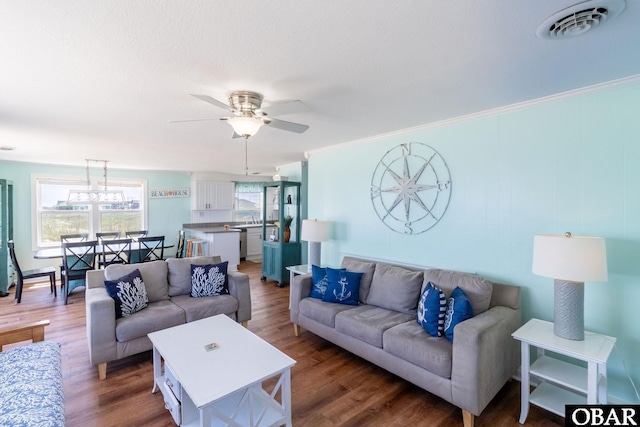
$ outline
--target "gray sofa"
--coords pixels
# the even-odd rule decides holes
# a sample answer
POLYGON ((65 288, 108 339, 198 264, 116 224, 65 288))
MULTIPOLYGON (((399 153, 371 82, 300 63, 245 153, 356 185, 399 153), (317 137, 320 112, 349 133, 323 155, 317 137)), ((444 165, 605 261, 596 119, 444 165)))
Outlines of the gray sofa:
POLYGON ((147 338, 148 333, 219 314, 225 314, 246 327, 251 317, 251 301, 248 275, 238 272, 228 272, 229 295, 225 295, 194 298, 190 297, 191 285, 191 265, 215 264, 220 262, 220 257, 210 257, 178 258, 135 264, 110 265, 106 269, 87 272, 86 295, 86 321, 90 363, 98 368, 100 380, 106 378, 107 362, 120 359, 152 349, 152 342, 147 338), (114 301, 107 292, 104 284, 105 280, 115 280, 135 270, 139 269, 145 285, 149 302, 147 307, 129 316, 116 319, 114 301))
POLYGON ((465 427, 471 426, 491 400, 516 371, 520 361, 519 347, 511 335, 521 324, 520 299, 520 287, 493 283, 473 274, 435 269, 420 270, 363 259, 345 257, 341 266, 349 271, 363 272, 360 288, 359 305, 343 305, 309 297, 312 286, 311 274, 297 276, 290 287, 290 318, 297 337, 301 327, 436 395, 461 408, 465 427), (443 290, 447 298, 457 285, 466 293, 473 306, 474 316, 455 327, 453 343, 444 337, 431 337, 416 321, 416 310, 421 292, 428 281, 443 290))

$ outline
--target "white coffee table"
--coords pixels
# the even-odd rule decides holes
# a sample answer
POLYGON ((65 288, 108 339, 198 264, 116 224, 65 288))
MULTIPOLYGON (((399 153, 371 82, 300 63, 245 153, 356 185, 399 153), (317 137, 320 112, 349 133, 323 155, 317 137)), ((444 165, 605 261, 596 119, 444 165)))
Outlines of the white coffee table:
POLYGON ((153 393, 161 389, 167 406, 177 424, 184 426, 267 426, 292 425, 291 408, 291 385, 290 370, 295 361, 225 315, 218 315, 148 334, 153 344, 154 382, 153 393), (261 381, 278 376, 278 381, 270 393, 263 389, 261 381), (217 349, 206 351, 205 345, 216 343, 217 349), (276 400, 279 391, 280 403, 276 400))

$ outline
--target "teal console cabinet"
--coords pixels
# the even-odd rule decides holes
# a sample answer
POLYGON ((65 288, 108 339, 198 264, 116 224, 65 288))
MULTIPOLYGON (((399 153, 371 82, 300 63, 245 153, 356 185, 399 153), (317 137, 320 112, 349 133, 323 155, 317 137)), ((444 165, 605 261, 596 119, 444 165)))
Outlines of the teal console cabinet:
POLYGON ((262 234, 263 238, 262 247, 262 280, 270 279, 278 282, 278 286, 282 286, 288 282, 290 274, 285 267, 301 264, 301 243, 300 238, 301 228, 300 183, 296 182, 282 181, 265 184, 263 191, 262 234), (272 233, 267 234, 267 224, 274 221, 277 226, 272 233), (284 226, 289 223, 288 227, 284 226))
POLYGON ((4 296, 8 296, 8 290, 12 281, 13 272, 13 268, 11 267, 7 241, 13 239, 13 184, 11 180, 0 179, 0 297, 4 296))

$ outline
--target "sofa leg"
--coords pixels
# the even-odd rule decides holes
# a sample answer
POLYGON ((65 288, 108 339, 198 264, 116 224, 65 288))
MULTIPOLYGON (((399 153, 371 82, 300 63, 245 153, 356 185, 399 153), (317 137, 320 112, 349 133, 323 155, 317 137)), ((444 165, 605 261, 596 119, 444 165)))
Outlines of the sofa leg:
POLYGON ((468 411, 463 409, 462 408, 463 422, 464 427, 473 427, 474 425, 474 415, 468 411))
POLYGON ((248 321, 243 321, 245 322, 241 322, 241 325, 246 328, 248 328, 248 321))
POLYGON ((106 379, 106 377, 107 363, 102 363, 98 365, 98 367, 99 379, 102 380, 106 379))
POLYGON ((297 338, 298 337, 300 332, 299 327, 297 324, 293 323, 294 330, 294 334, 297 338))

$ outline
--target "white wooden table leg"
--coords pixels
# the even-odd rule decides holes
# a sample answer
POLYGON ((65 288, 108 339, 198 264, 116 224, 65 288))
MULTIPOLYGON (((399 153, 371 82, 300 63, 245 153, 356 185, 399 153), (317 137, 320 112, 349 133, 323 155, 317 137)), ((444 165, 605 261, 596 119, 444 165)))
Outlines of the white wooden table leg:
POLYGON ((292 422, 291 399, 291 375, 290 368, 287 368, 283 373, 284 379, 283 377, 282 392, 282 405, 284 410, 285 420, 285 425, 288 427, 292 427, 292 422))
POLYGON ((598 364, 598 374, 597 376, 599 379, 597 386, 598 388, 598 404, 608 404, 607 391, 607 377, 606 364, 602 363, 603 364, 598 364))
POLYGON ((530 362, 530 353, 529 344, 523 341, 521 343, 521 413, 519 423, 524 424, 528 415, 529 407, 530 383, 530 376, 529 372, 530 362))
POLYGON ((587 395, 587 404, 596 404, 598 399, 597 389, 598 369, 598 363, 591 361, 588 364, 588 372, 587 395))
POLYGON ((161 356, 158 350, 157 350, 154 345, 153 350, 153 366, 154 384, 152 389, 152 393, 156 393, 159 389, 159 385, 157 382, 161 375, 161 356))

